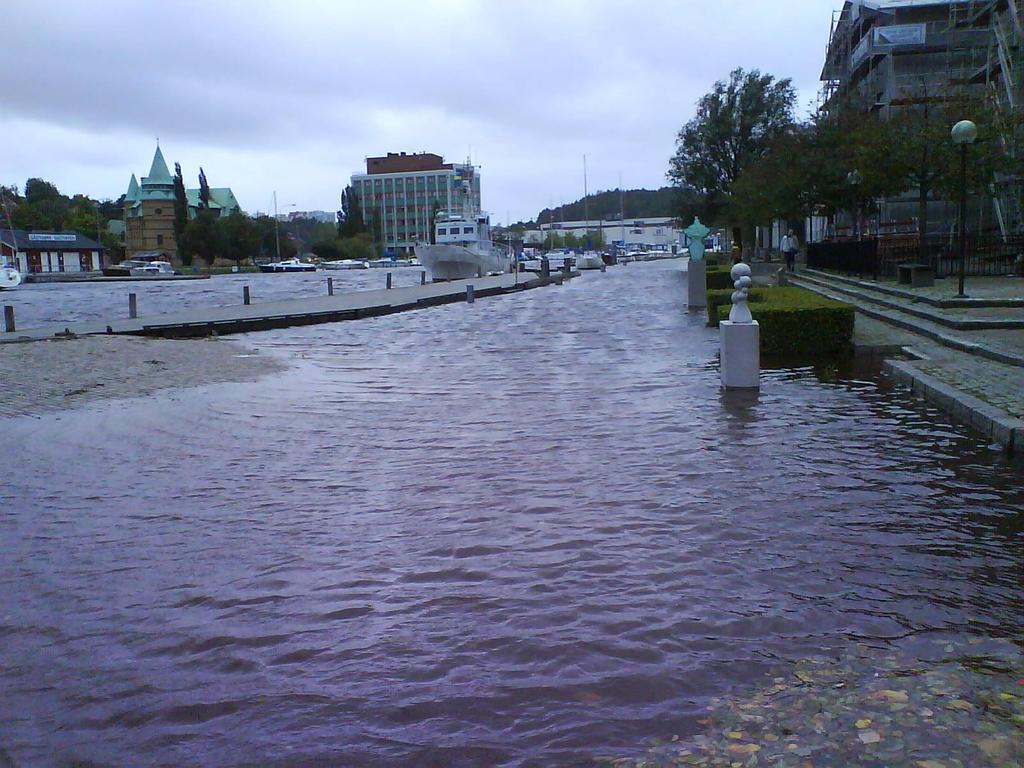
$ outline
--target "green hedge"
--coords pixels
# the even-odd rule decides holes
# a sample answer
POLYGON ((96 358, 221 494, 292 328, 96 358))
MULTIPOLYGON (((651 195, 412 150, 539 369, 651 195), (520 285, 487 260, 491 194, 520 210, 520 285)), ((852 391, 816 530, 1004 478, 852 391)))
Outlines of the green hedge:
MULTIPOLYGON (((846 353, 851 349, 854 324, 854 309, 851 305, 825 298, 811 292, 795 287, 751 289, 752 294, 759 292, 758 298, 749 302, 751 314, 760 326, 760 349, 762 354, 779 357, 811 359, 818 356, 846 353)), ((727 319, 731 307, 728 296, 725 302, 717 299, 715 307, 718 321, 727 319)), ((711 311, 711 296, 709 291, 708 306, 711 311)))
MULTIPOLYGON (((718 307, 722 305, 731 306, 731 296, 734 288, 710 290, 706 291, 708 326, 717 327, 719 322, 718 307)), ((770 290, 775 290, 768 288, 751 287, 748 292, 748 304, 764 301, 765 294, 770 290)), ((721 319, 728 319, 728 307, 721 319)))
POLYGON ((712 265, 708 264, 706 268, 706 286, 708 290, 715 290, 719 289, 732 288, 734 284, 730 274, 732 264, 724 265, 712 265))

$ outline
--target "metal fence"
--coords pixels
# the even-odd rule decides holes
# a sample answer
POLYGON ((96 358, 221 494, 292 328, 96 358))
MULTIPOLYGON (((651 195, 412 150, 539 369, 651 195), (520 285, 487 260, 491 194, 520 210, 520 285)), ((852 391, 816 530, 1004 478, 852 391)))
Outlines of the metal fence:
MULTIPOLYGON (((807 267, 876 279, 896 277, 898 264, 926 264, 932 267, 937 278, 959 274, 959 240, 954 236, 930 236, 926 239, 925 258, 921 258, 917 236, 902 236, 853 240, 838 240, 809 243, 807 247, 807 267)), ((1019 259, 1024 258, 1024 235, 1004 240, 999 234, 969 233, 966 238, 965 274, 971 276, 995 276, 1013 274, 1019 269, 1019 259)))

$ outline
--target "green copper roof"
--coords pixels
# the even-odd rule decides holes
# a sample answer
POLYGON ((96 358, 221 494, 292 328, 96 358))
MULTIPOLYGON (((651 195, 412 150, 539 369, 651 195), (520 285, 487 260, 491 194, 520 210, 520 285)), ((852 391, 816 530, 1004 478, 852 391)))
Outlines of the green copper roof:
POLYGON ((150 171, 148 176, 143 178, 142 182, 143 186, 155 184, 173 184, 173 180, 169 172, 161 151, 157 145, 150 171))
POLYGON ((126 202, 133 202, 138 200, 139 196, 139 186, 134 173, 133 172, 126 195, 126 202))
MULTIPOLYGON (((210 188, 210 208, 213 210, 221 210, 228 214, 241 209, 230 188, 210 188)), ((200 200, 199 197, 200 189, 186 189, 186 196, 189 207, 198 209, 200 200)))

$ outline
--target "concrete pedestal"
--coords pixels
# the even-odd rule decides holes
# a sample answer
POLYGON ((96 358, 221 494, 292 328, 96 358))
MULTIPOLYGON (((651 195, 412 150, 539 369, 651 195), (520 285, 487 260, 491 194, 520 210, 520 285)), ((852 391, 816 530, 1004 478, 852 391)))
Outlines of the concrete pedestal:
POLYGON ((688 307, 691 309, 701 309, 707 307, 706 294, 706 264, 705 260, 695 261, 691 259, 688 265, 688 307))
POLYGON ((719 323, 721 344, 720 351, 720 369, 722 385, 728 389, 759 389, 759 327, 758 322, 740 323, 724 320, 719 323))

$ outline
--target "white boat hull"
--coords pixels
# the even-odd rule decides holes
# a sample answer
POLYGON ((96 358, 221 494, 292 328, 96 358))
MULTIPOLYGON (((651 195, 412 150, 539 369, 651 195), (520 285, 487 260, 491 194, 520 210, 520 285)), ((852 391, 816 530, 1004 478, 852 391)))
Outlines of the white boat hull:
POLYGON ((22 282, 22 276, 19 270, 8 267, 0 267, 0 290, 17 288, 22 282))
POLYGON ((415 255, 423 267, 430 271, 433 280, 454 280, 471 278, 493 272, 503 273, 509 271, 510 261, 508 256, 499 250, 483 251, 453 244, 416 244, 415 255))
POLYGON ((589 253, 585 253, 576 257, 575 267, 581 270, 600 269, 604 266, 604 262, 600 254, 589 253))

